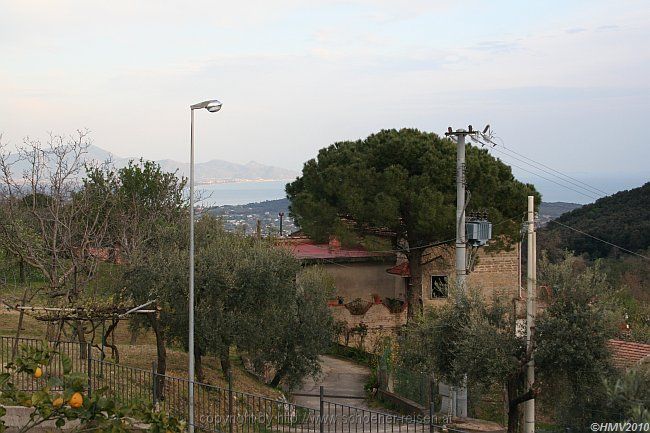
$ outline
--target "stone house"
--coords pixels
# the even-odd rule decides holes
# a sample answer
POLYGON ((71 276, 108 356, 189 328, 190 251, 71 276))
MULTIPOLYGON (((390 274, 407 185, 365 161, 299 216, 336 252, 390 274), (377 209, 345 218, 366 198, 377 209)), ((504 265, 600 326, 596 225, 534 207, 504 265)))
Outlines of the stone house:
MULTIPOLYGON (((374 353, 384 337, 393 335, 407 320, 406 290, 410 280, 408 263, 404 257, 393 252, 369 251, 361 247, 345 248, 335 238, 326 244, 319 244, 298 233, 278 241, 282 246, 290 248, 293 254, 307 266, 319 264, 335 279, 336 296, 328 302, 334 318, 341 324, 340 343, 361 348, 374 353)), ((486 298, 497 296, 512 299, 521 299, 520 262, 520 245, 516 244, 512 250, 493 253, 478 248, 474 269, 467 278, 468 285, 479 288, 486 298)), ((440 245, 425 249, 422 259, 422 302, 424 307, 433 307, 447 302, 447 285, 454 282, 454 245, 440 245)))

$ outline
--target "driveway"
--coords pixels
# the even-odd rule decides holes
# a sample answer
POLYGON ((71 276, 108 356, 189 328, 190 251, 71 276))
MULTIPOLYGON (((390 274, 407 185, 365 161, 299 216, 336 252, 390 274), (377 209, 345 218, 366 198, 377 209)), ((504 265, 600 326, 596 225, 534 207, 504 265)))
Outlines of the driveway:
MULTIPOLYGON (((319 387, 323 386, 325 395, 343 395, 350 396, 365 397, 364 385, 370 373, 368 368, 350 361, 330 356, 324 355, 321 358, 322 373, 316 382, 310 378, 305 381, 300 389, 296 392, 316 395, 313 397, 299 396, 295 396, 294 400, 296 404, 317 409, 319 408, 319 387)), ((327 398, 326 396, 326 400, 360 408, 368 408, 364 399, 351 399, 327 398)))

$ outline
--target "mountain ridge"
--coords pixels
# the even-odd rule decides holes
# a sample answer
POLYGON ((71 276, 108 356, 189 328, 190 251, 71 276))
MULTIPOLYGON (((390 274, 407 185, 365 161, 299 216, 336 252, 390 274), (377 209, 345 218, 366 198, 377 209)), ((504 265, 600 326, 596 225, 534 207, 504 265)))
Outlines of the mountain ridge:
MULTIPOLYGON (((298 171, 267 165, 254 161, 250 161, 245 164, 241 164, 218 159, 214 159, 206 162, 195 163, 195 184, 206 184, 253 181, 269 181, 292 180, 299 175, 298 171)), ((109 161, 118 169, 127 166, 129 161, 150 160, 142 157, 121 157, 96 145, 90 145, 83 157, 84 162, 93 162, 103 163, 109 161)), ((177 173, 181 176, 189 177, 189 163, 181 162, 171 159, 154 160, 164 171, 177 173)), ((17 157, 12 158, 16 163, 12 171, 16 175, 29 170, 29 165, 24 161, 17 161, 17 157)))
MULTIPOLYGON (((241 164, 219 159, 213 159, 205 162, 195 163, 195 178, 197 183, 204 184, 244 181, 262 181, 285 180, 293 179, 298 175, 298 171, 263 164, 252 160, 244 164, 241 164)), ((88 150, 88 155, 106 158, 110 157, 114 165, 119 168, 127 165, 129 161, 141 159, 129 157, 120 157, 95 145, 91 145, 88 150)), ((189 176, 189 163, 177 161, 172 159, 155 160, 164 171, 176 172, 185 177, 189 176)), ((102 162, 100 158, 93 158, 102 162)))

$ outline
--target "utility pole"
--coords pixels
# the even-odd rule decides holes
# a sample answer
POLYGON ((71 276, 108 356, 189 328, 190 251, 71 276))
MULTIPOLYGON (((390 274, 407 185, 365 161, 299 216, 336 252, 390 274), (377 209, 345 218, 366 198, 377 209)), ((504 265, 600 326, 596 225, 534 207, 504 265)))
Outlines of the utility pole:
POLYGON ((456 284, 459 291, 465 291, 465 281, 467 273, 466 252, 465 217, 466 199, 465 159, 465 139, 467 135, 477 134, 480 131, 474 131, 470 124, 468 130, 460 129, 453 131, 450 126, 445 134, 445 136, 455 136, 457 147, 456 182, 457 196, 456 223, 457 221, 456 231, 455 255, 456 259, 456 284))
MULTIPOLYGON (((527 289, 526 312, 526 331, 527 351, 533 351, 533 335, 535 327, 536 305, 535 301, 536 289, 536 242, 535 219, 534 196, 528 196, 528 207, 527 216, 528 220, 527 235, 527 289)), ((535 433, 535 399, 530 399, 525 402, 524 411, 524 433, 535 433)), ((532 356, 527 365, 527 374, 526 381, 528 391, 533 385, 535 380, 534 371, 534 360, 532 356)))
POLYGON ((279 216, 280 230, 280 237, 283 237, 283 222, 284 212, 279 212, 279 216))
MULTIPOLYGON (((460 129, 454 131, 449 126, 446 136, 454 136, 456 140, 457 148, 456 181, 457 190, 456 229, 455 258, 456 256, 456 284, 458 292, 464 292, 466 288, 465 283, 467 272, 465 220, 466 197, 465 160, 465 151, 466 135, 478 134, 478 131, 474 131, 470 124, 468 130, 460 129)), ((466 376, 464 385, 458 390, 461 397, 453 409, 453 413, 458 416, 467 417, 467 395, 466 376)))

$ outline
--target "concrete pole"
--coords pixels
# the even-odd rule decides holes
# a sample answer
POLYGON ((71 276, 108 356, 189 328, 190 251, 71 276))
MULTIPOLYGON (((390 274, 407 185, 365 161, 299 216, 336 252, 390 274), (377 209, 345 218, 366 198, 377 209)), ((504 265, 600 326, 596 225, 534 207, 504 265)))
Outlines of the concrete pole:
MULTIPOLYGON (((527 348, 530 349, 533 343, 532 336, 534 331, 535 323, 536 267, 536 239, 535 226, 534 203, 534 196, 528 196, 528 219, 527 242, 528 249, 527 262, 527 273, 526 330, 527 348)), ((535 433, 535 399, 530 399, 524 403, 524 433, 535 433)), ((535 380, 534 373, 534 359, 531 358, 527 366, 527 389, 531 388, 535 380)))
POLYGON ((457 224, 456 231, 456 266, 457 288, 461 291, 465 291, 466 265, 466 246, 465 223, 465 197, 466 193, 465 188, 465 135, 464 131, 458 130, 457 139, 457 168, 456 173, 457 195, 457 216, 456 220, 457 224))
MULTIPOLYGON (((457 223, 456 232, 456 266, 457 290, 462 294, 466 289, 466 244, 465 221, 465 201, 466 195, 465 172, 465 157, 466 153, 465 144, 465 137, 466 135, 464 130, 457 130, 457 160, 456 175, 457 197, 457 206, 456 219, 457 223)), ((465 375, 463 386, 454 393, 454 415, 462 417, 467 417, 467 379, 465 375), (462 398, 458 398, 458 392, 462 398)))
POLYGON ((194 433, 194 375, 195 371, 194 348, 194 109, 190 109, 191 113, 191 140, 190 163, 190 226, 189 277, 189 310, 188 355, 188 376, 189 380, 188 385, 188 408, 189 412, 188 429, 188 433, 194 433))

